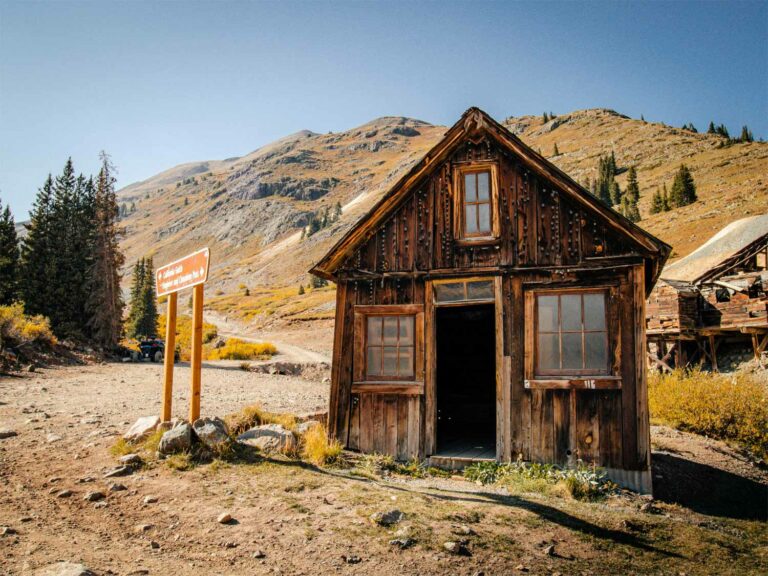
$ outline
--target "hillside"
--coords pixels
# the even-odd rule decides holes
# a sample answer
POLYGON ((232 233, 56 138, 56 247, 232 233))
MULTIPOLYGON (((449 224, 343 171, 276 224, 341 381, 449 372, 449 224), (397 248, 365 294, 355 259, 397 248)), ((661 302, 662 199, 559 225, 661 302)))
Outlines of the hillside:
MULTIPOLYGON (((446 128, 403 117, 384 117, 341 133, 318 134, 308 131, 293 134, 239 158, 183 164, 119 191, 119 201, 137 209, 122 221, 126 229, 124 244, 128 263, 151 252, 158 262, 164 262, 207 243, 213 251, 211 289, 220 296, 219 309, 226 309, 241 283, 251 287, 295 286, 308 280, 306 271, 403 173, 440 139, 446 128), (300 233, 312 213, 319 214, 339 203, 344 207, 341 219, 306 239, 300 233)), ((641 225, 674 247, 673 259, 687 254, 723 225, 744 215, 768 212, 768 143, 725 144, 719 136, 694 133, 656 123, 633 120, 610 110, 590 109, 559 116, 544 124, 540 116, 507 118, 506 125, 532 147, 540 151, 579 182, 595 176, 599 155, 614 151, 620 172, 634 164, 637 168, 641 192, 641 225), (675 172, 682 161, 692 169, 700 200, 692 205, 654 216, 648 214, 651 194, 665 182, 670 188, 675 172), (555 142, 561 154, 551 158, 555 142)), ((625 175, 617 177, 623 189, 625 175)))

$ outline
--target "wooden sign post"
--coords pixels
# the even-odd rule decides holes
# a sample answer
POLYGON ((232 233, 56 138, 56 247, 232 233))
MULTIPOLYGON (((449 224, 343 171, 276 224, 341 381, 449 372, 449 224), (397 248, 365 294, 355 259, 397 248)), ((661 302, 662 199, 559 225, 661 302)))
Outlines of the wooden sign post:
POLYGON ((207 280, 211 253, 207 247, 198 251, 159 268, 156 273, 157 297, 168 296, 168 304, 166 318, 166 329, 162 415, 162 421, 170 421, 172 408, 173 372, 175 349, 175 342, 177 311, 177 295, 180 290, 193 287, 191 367, 191 387, 189 421, 193 422, 200 417, 201 372, 202 360, 202 347, 204 284, 207 280))

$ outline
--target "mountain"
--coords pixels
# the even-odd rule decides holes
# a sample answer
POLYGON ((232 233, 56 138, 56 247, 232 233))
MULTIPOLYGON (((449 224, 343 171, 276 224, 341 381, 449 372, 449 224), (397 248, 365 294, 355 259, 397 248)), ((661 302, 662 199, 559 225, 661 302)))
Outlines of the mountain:
MULTIPOLYGON (((127 267, 139 256, 152 254, 160 264, 206 244, 212 249, 211 287, 220 295, 236 293, 238 286, 296 286, 309 280, 306 271, 411 165, 420 159, 441 137, 447 128, 404 117, 384 117, 344 132, 319 134, 307 130, 282 138, 245 156, 217 161, 194 162, 178 166, 119 190, 119 202, 136 209, 123 218, 127 267), (337 203, 344 206, 341 218, 305 239, 301 231, 311 217, 333 209, 337 203)), ((687 254, 723 225, 742 216, 768 212, 768 143, 727 143, 723 138, 633 119, 607 109, 589 109, 558 116, 544 123, 541 116, 509 117, 504 125, 581 183, 596 176, 599 155, 614 152, 620 173, 618 180, 623 189, 628 166, 636 165, 641 193, 639 206, 644 220, 639 224, 674 247, 673 259, 687 254), (698 203, 657 215, 649 215, 650 198, 657 186, 671 187, 675 172, 683 162, 691 169, 698 189, 698 203), (560 154, 552 158, 555 143, 560 154)))

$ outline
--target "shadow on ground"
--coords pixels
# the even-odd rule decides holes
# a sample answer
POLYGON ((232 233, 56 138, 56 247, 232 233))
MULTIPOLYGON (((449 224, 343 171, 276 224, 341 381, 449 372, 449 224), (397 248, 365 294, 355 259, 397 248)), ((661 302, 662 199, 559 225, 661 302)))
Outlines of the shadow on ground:
POLYGON ((714 467, 698 463, 669 453, 654 453, 652 458, 653 468, 653 490, 655 498, 662 501, 681 505, 703 514, 740 519, 761 520, 768 520, 768 486, 714 467))

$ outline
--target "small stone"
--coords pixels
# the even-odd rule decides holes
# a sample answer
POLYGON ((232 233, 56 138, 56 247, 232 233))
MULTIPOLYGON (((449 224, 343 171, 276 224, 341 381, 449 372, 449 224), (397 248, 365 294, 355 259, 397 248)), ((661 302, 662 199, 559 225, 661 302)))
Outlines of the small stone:
POLYGON ((102 508, 106 508, 107 506, 108 505, 106 501, 99 501, 94 504, 94 508, 100 509, 102 508))
POLYGON ((160 424, 160 418, 157 416, 146 416, 138 419, 123 436, 124 439, 130 442, 136 442, 145 438, 151 434, 160 424))
POLYGON ((296 439, 293 433, 282 426, 278 424, 267 424, 252 428, 237 437, 238 442, 257 448, 264 452, 289 452, 294 450, 296 446, 296 439))
POLYGON ((266 554, 261 550, 256 550, 252 555, 253 558, 258 559, 262 559, 266 557, 266 554))
POLYGON ((231 515, 228 513, 223 513, 218 516, 217 521, 218 523, 223 524, 227 524, 231 523, 233 519, 231 515))
POLYGON ((148 495, 143 499, 143 503, 146 504, 150 504, 159 502, 157 497, 152 495, 148 495))
POLYGON ((80 483, 88 483, 93 482, 96 480, 92 477, 88 476, 80 478, 75 482, 80 483))
POLYGON ((347 556, 342 554, 342 558, 346 563, 351 564, 357 564, 361 562, 362 560, 359 556, 355 555, 351 555, 347 556))
POLYGON ((238 546, 238 543, 229 541, 227 542, 225 542, 223 546, 228 549, 235 548, 238 546))
POLYGON ((100 491, 90 491, 86 493, 83 499, 90 502, 95 502, 101 500, 105 498, 105 494, 100 491))
POLYGON ((119 457, 119 461, 120 463, 127 466, 138 465, 142 464, 142 459, 140 455, 133 453, 119 457))
POLYGON ((58 491, 57 497, 60 498, 66 498, 71 497, 74 493, 70 490, 66 489, 59 492, 58 491))
POLYGON ((197 437, 206 447, 214 451, 220 451, 226 448, 231 442, 228 428, 225 422, 217 417, 212 418, 201 418, 195 421, 192 426, 197 437))
POLYGON ((48 482, 52 484, 61 481, 61 478, 59 477, 52 477, 48 479, 48 482))
POLYGON ((125 485, 118 483, 113 483, 108 486, 109 491, 113 492, 124 491, 128 489, 125 485))
POLYGON ((454 534, 462 536, 468 536, 473 534, 472 530, 469 526, 462 524, 457 524, 452 526, 451 531, 454 534))
POLYGON ((133 469, 129 466, 120 466, 110 470, 104 474, 103 478, 108 478, 124 476, 129 475, 133 473, 133 469))
POLYGON ((51 433, 46 436, 46 441, 49 443, 54 443, 62 440, 63 438, 62 436, 55 434, 51 433))
POLYGON ((14 528, 6 526, 2 527, 0 527, 0 536, 6 536, 13 535, 17 534, 17 532, 14 528))
POLYGON ((172 428, 165 432, 161 438, 158 448, 158 453, 162 455, 168 455, 188 451, 192 448, 193 434, 193 430, 190 424, 184 422, 179 425, 172 428))
POLYGON ((30 522, 34 519, 30 516, 23 516, 19 518, 19 522, 24 523, 30 522))
POLYGON ((150 540, 150 547, 153 549, 158 549, 160 548, 160 544, 156 541, 152 540, 151 542, 150 540))
POLYGON ((134 531, 138 533, 142 533, 148 531, 153 528, 153 524, 140 524, 134 527, 134 531))
POLYGON ((406 549, 416 544, 416 540, 407 536, 406 538, 401 538, 390 540, 389 543, 390 545, 395 546, 401 549, 406 549))
POLYGON ((14 437, 18 435, 16 431, 5 428, 1 428, 3 429, 0 429, 0 439, 2 439, 14 437))
POLYGON ((466 556, 470 555, 470 551, 467 547, 466 542, 462 541, 457 542, 455 541, 448 541, 443 544, 443 548, 450 553, 456 555, 461 555, 466 556))
POLYGON ((393 509, 386 512, 375 512, 370 517, 371 521, 379 526, 388 527, 398 523, 404 519, 404 513, 396 509, 393 509))
POLYGON ((555 556, 556 552, 555 551, 555 544, 547 546, 544 550, 544 554, 548 556, 555 556))

